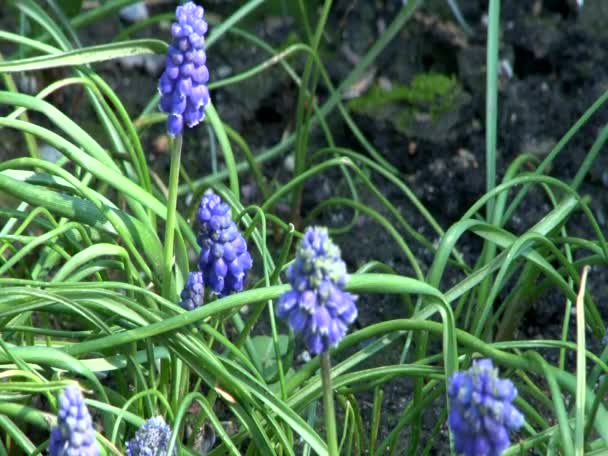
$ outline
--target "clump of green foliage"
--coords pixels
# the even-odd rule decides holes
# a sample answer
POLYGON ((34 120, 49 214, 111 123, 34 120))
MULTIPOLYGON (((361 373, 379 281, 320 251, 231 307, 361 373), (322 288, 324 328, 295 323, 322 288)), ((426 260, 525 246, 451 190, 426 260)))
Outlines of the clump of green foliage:
POLYGON ((420 136, 425 136, 421 127, 427 126, 435 128, 434 132, 429 131, 429 135, 437 135, 437 128, 448 131, 456 120, 455 114, 462 103, 466 102, 468 98, 455 78, 441 73, 423 73, 415 76, 410 84, 393 83, 388 87, 383 87, 375 83, 366 93, 350 101, 349 106, 354 112, 378 119, 384 119, 392 123, 397 130, 407 135, 420 136))
POLYGON ((460 89, 455 78, 439 73, 425 73, 416 75, 409 85, 394 83, 388 89, 376 84, 366 93, 350 101, 349 107, 357 112, 375 116, 383 116, 385 111, 394 105, 398 105, 404 109, 413 112, 428 113, 434 119, 452 109, 458 93, 460 89))

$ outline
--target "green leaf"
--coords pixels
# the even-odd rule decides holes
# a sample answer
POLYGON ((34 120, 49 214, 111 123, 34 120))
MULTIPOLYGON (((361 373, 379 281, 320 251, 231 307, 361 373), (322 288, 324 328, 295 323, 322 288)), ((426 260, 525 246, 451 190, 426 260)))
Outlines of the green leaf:
POLYGON ((11 73, 25 71, 39 70, 43 69, 67 66, 75 66, 125 57, 144 54, 162 54, 166 52, 167 48, 167 44, 162 41, 154 39, 141 39, 103 45, 93 46, 71 51, 11 61, 0 62, 0 72, 6 72, 11 73))
POLYGON ((64 12, 67 16, 72 17, 76 15, 80 12, 82 6, 83 0, 57 0, 58 5, 64 12))
MULTIPOLYGON (((262 375, 267 382, 270 383, 277 381, 278 375, 278 370, 276 354, 275 354, 273 338, 269 336, 261 335, 252 337, 252 343, 260 365, 262 369, 262 375)), ((278 343, 280 352, 279 356, 282 358, 288 358, 288 362, 290 365, 293 357, 293 350, 290 350, 289 337, 282 334, 278 336, 278 343)))

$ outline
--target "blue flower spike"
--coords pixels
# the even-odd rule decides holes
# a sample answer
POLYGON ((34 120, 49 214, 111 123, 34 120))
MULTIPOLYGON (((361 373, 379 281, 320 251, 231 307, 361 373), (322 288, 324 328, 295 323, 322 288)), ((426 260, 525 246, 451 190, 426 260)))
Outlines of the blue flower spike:
POLYGON ((252 266, 252 259, 245 240, 232 219, 230 207, 216 194, 209 189, 203 196, 197 216, 201 226, 198 237, 198 243, 201 248, 199 267, 202 272, 206 285, 215 295, 226 296, 233 292, 238 292, 242 290, 248 272, 252 266))
MULTIPOLYGON (((126 456, 167 456, 168 445, 171 438, 172 432, 169 426, 160 415, 149 419, 144 423, 136 433, 133 439, 129 440, 126 445, 126 456)), ((174 447, 172 456, 178 455, 174 447)))
POLYGON ((192 310, 203 305, 204 303, 204 281, 202 272, 198 271, 194 272, 190 272, 186 283, 180 295, 181 299, 180 306, 186 310, 192 310))
POLYGON ((337 345, 347 332, 348 327, 357 317, 356 296, 343 290, 348 278, 345 264, 341 258, 340 250, 330 239, 326 228, 309 226, 297 248, 295 262, 288 268, 287 277, 292 289, 279 297, 277 315, 288 322, 295 332, 303 335, 308 351, 314 354, 326 353, 330 347, 337 345))
POLYGON ((160 110, 168 114, 168 132, 172 137, 182 133, 184 121, 188 127, 193 127, 203 120, 205 108, 210 100, 207 84, 209 77, 209 72, 205 65, 206 61, 204 34, 207 32, 208 26, 204 19, 204 9, 191 1, 177 8, 176 12, 177 22, 172 24, 171 33, 173 38, 166 57, 165 69, 160 79, 158 88, 161 95, 160 110))
POLYGON ((95 429, 93 428, 92 419, 84 401, 83 393, 75 386, 71 385, 66 387, 59 400, 58 422, 56 426, 52 429, 49 444, 49 456, 98 456, 100 452, 95 440, 95 429))
POLYGON ((510 380, 498 378, 498 371, 493 365, 490 359, 473 360, 473 366, 467 371, 454 373, 449 380, 448 395, 450 399, 450 413, 448 419, 449 426, 453 434, 456 453, 466 456, 500 456, 510 444, 509 431, 519 429, 524 423, 524 415, 511 403, 517 395, 517 389, 510 380))

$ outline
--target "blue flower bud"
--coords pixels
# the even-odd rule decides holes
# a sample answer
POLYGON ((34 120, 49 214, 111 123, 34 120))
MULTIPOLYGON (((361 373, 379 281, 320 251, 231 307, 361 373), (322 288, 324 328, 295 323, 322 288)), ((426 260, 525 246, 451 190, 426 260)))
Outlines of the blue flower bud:
POLYGON ((84 402, 84 398, 81 392, 76 386, 71 385, 66 387, 59 400, 58 422, 56 426, 52 429, 49 444, 49 452, 50 456, 99 456, 99 450, 95 440, 95 432, 89 412, 84 402))
POLYGON ((205 282, 212 292, 220 296, 225 296, 233 292, 242 290, 247 273, 252 266, 252 259, 248 251, 247 244, 232 219, 230 207, 222 201, 220 197, 211 191, 207 191, 203 197, 197 215, 199 221, 201 225, 198 238, 198 243, 201 248, 199 267, 202 272, 205 282))
MULTIPOLYGON (((172 434, 170 427, 165 422, 161 416, 149 418, 136 433, 133 439, 129 440, 126 445, 126 456, 167 456, 168 445, 172 434)), ((175 447, 171 455, 178 455, 175 447)))
POLYGON ((204 303, 204 281, 202 272, 198 271, 194 272, 190 272, 186 283, 180 295, 181 299, 180 306, 187 310, 192 310, 203 305, 204 303))
POLYGON ((500 456, 510 443, 509 431, 519 429, 524 423, 524 416, 511 404, 517 394, 517 390, 510 380, 498 378, 498 372, 490 359, 473 360, 473 365, 468 371, 454 373, 449 382, 448 395, 450 399, 450 413, 447 420, 454 437, 454 444, 456 452, 468 456, 484 455, 489 456, 500 456))
POLYGON ((285 319, 296 333, 302 333, 308 350, 314 354, 326 352, 331 346, 337 345, 347 332, 348 327, 357 317, 356 296, 343 290, 347 280, 346 264, 342 261, 339 248, 331 241, 326 228, 312 227, 307 229, 302 240, 298 246, 294 263, 288 268, 287 277, 293 289, 280 296, 277 307, 277 314, 280 318, 285 319))
POLYGON ((160 109, 168 114, 168 132, 172 137, 182 133, 184 121, 190 128, 203 121, 205 108, 210 100, 207 84, 209 77, 209 72, 205 65, 206 59, 203 36, 207 30, 207 24, 203 19, 204 9, 190 1, 176 9, 176 15, 178 22, 172 24, 171 31, 173 39, 167 54, 165 70, 160 79, 158 88, 161 95, 160 109))

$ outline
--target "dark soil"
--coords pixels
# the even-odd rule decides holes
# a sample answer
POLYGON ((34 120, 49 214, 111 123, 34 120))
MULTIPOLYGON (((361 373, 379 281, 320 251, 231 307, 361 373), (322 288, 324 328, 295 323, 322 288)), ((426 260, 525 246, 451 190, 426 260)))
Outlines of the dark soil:
MULTIPOLYGON (((462 0, 458 2, 474 33, 467 37, 455 23, 445 0, 428 0, 374 64, 368 86, 410 85, 418 74, 441 74, 453 79, 462 95, 435 126, 433 117, 417 115, 418 128, 400 128, 391 117, 356 114, 354 118, 367 137, 389 162, 399 169, 405 181, 444 229, 456 221, 485 192, 485 53, 487 0, 462 0)), ((590 1, 578 12, 573 0, 540 0, 520 2, 503 2, 501 14, 501 73, 499 98, 498 173, 499 182, 511 162, 523 152, 543 158, 593 102, 608 89, 608 2, 590 1)), ((243 135, 255 152, 272 146, 294 130, 297 87, 278 66, 246 82, 215 91, 211 96, 223 120, 243 135)), ((323 39, 322 58, 336 86, 396 15, 402 4, 401 0, 369 1, 335 0, 323 39)), ((337 238, 351 270, 371 260, 378 260, 393 267, 400 274, 413 276, 413 271, 388 233, 372 220, 362 215, 351 233, 337 238)), ((155 90, 155 75, 140 69, 127 69, 112 62, 97 66, 123 100, 131 114, 139 113, 155 90)), ((560 338, 565 297, 551 290, 528 309, 516 336, 521 339, 560 338)), ((237 73, 269 57, 266 53, 239 38, 229 34, 208 53, 208 65, 214 80, 237 73)), ((608 111, 602 107, 571 140, 550 169, 550 175, 569 181, 575 174, 608 118, 608 111)), ((605 234, 608 214, 608 155, 600 155, 579 191, 592 196, 591 208, 605 234)), ((385 320, 409 316, 398 298, 376 296, 360 298, 358 326, 362 327, 385 320)), ((299 24, 288 16, 260 14, 248 27, 275 47, 286 46, 299 24)), ((389 432, 411 398, 412 381, 403 379, 386 386, 381 439, 389 432)), ((208 132, 204 127, 188 133, 185 162, 192 178, 210 173, 208 132)), ((540 189, 526 198, 506 228, 519 235, 551 210, 552 206, 540 189)), ((337 171, 307 182, 303 209, 304 213, 329 197, 341 194, 350 196, 337 171)), ((376 177, 373 181, 419 232, 437 241, 435 234, 400 191, 376 177)), ((589 289, 604 318, 608 316, 608 268, 599 265, 590 272, 589 289)), ((160 126, 146 132, 145 137, 151 163, 162 174, 167 172, 168 161, 157 139, 163 133, 160 126)), ((363 152, 355 139, 337 114, 329 116, 336 144, 363 152)), ((119 20, 108 20, 81 34, 86 42, 103 42, 120 30, 119 20)), ((271 183, 289 176, 284 157, 263 166, 263 172, 271 183)), ((472 235, 466 235, 458 245, 470 265, 479 256, 481 243, 472 235)), ((208 13, 224 16, 235 10, 240 1, 208 0, 206 6, 208 13)), ((352 214, 347 208, 325 213, 318 222, 332 226, 347 224, 352 214)), ((595 238, 589 224, 577 214, 568 225, 572 235, 595 238)), ((432 252, 407 238, 425 272, 433 260, 432 252)), ((402 346, 394 343, 374 364, 397 362, 402 346)), ((440 288, 446 291, 462 277, 456 270, 448 269, 440 288)), ((325 145, 319 131, 311 137, 310 152, 325 145)), ((425 422, 430 430, 437 420, 436 410, 425 411, 425 422)), ((432 454, 446 454, 446 439, 437 442, 432 454)), ((374 199, 363 193, 364 202, 385 213, 374 199)), ((371 409, 371 396, 365 396, 362 405, 366 417, 371 409)), ((597 353, 600 341, 590 335, 587 343, 597 353)), ((1 158, 10 153, 4 139, 0 148, 1 158)), ((244 176, 244 185, 253 186, 249 176, 244 176)), ((407 448, 408 438, 406 428, 402 448, 407 448)), ((321 87, 319 102, 328 95, 321 87)), ((255 191, 244 196, 256 200, 255 191)), ((302 61, 296 59, 296 67, 302 69, 302 61)))

